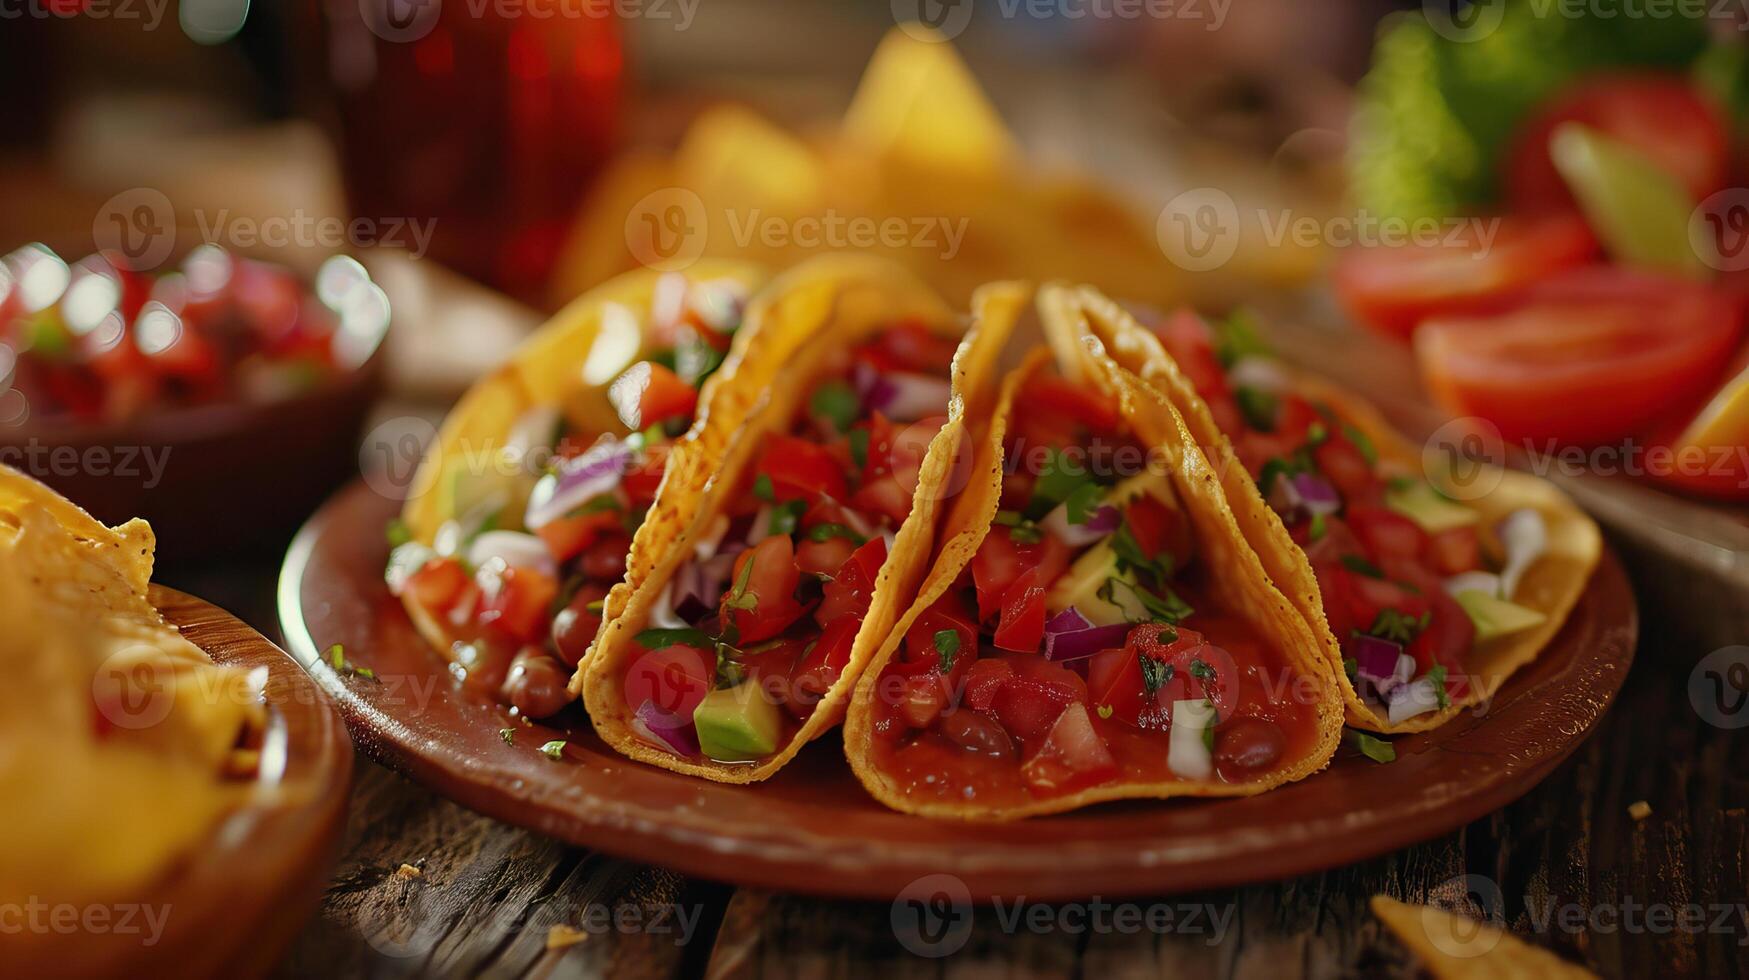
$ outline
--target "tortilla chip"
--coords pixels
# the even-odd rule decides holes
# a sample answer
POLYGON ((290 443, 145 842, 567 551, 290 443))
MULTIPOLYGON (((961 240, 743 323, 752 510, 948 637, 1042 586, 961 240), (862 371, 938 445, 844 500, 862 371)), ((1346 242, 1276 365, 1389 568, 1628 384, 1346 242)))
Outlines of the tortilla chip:
POLYGON ((1375 895, 1370 902, 1373 913, 1407 946, 1424 968, 1439 980, 1583 980, 1597 977, 1592 972, 1522 940, 1492 924, 1479 922, 1432 907, 1409 905, 1384 895, 1375 895))
MULTIPOLYGON (((1219 780, 1108 784, 1016 806, 967 801, 913 798, 882 769, 876 753, 872 714, 882 670, 891 661, 913 623, 958 580, 990 529, 999 508, 1003 479, 1003 442, 1016 397, 1028 377, 1052 363, 1051 350, 1038 348, 1002 380, 976 449, 970 480, 939 535, 941 542, 915 600, 896 624, 862 677, 845 724, 844 743, 853 768, 872 795, 894 809, 928 816, 961 819, 1005 820, 1066 811, 1114 799, 1253 795, 1312 774, 1328 764, 1339 742, 1342 722, 1341 701, 1313 635, 1284 596, 1274 588, 1222 502, 1211 468, 1169 402, 1152 388, 1085 359, 1083 378, 1115 396, 1121 413, 1143 445, 1159 449, 1181 506, 1191 522, 1200 561, 1209 568, 1210 593, 1222 607, 1246 619, 1315 691, 1318 732, 1313 744, 1266 776, 1250 783, 1228 783, 1219 780)), ((1001 284, 980 291, 981 324, 1010 331, 1025 300, 1026 286, 1001 284)), ((979 401, 989 396, 968 391, 967 400, 979 401)), ((1047 311, 1044 322, 1049 333, 1053 322, 1047 311)))
POLYGON ((879 158, 897 158, 938 168, 983 173, 1006 169, 1017 155, 1011 135, 974 77, 944 36, 913 22, 889 31, 872 56, 841 126, 842 138, 863 153, 879 158))
MULTIPOLYGON (((931 545, 943 486, 950 476, 967 421, 963 398, 950 398, 947 422, 930 443, 920 470, 913 505, 877 578, 869 609, 856 636, 847 665, 793 738, 777 752, 752 765, 680 758, 639 738, 630 725, 635 708, 627 704, 622 681, 628 664, 642 649, 635 641, 672 576, 692 555, 691 543, 729 504, 768 432, 785 431, 803 404, 809 380, 823 359, 897 322, 914 319, 957 338, 963 324, 927 286, 890 263, 864 256, 826 256, 792 270, 755 298, 743 329, 759 334, 761 346, 741 368, 734 384, 720 386, 707 407, 706 423, 724 417, 735 419, 740 430, 727 453, 716 459, 689 434, 677 444, 671 466, 702 449, 699 465, 682 462, 683 472, 704 472, 697 482, 664 481, 648 520, 680 529, 665 553, 634 550, 627 581, 610 593, 609 612, 616 593, 628 593, 621 612, 610 617, 572 687, 579 687, 597 731, 614 749, 636 760, 720 782, 745 783, 763 780, 778 771, 809 741, 838 725, 861 671, 892 626, 900 596, 912 595, 931 545)), ((961 345, 951 369, 955 391, 972 390, 987 367, 973 332, 961 345)))
MULTIPOLYGON (((1362 700, 1343 670, 1340 644, 1329 628, 1312 567, 1239 459, 1226 435, 1219 430, 1208 407, 1156 337, 1114 301, 1091 287, 1054 286, 1061 316, 1074 323, 1074 332, 1061 334, 1064 346, 1081 346, 1114 366, 1155 386, 1169 398, 1218 473, 1225 498, 1245 538, 1259 554, 1272 581, 1289 597, 1320 639, 1346 702, 1349 725, 1387 734, 1432 730, 1467 707, 1487 701, 1514 672, 1532 662, 1559 630, 1585 588, 1601 554, 1601 536, 1595 523, 1567 496, 1545 480, 1514 471, 1488 470, 1470 483, 1499 482, 1491 492, 1461 502, 1480 512, 1482 528, 1490 528, 1514 509, 1531 508, 1541 514, 1548 528, 1549 551, 1526 572, 1513 601, 1544 613, 1544 625, 1482 645, 1470 654, 1470 693, 1445 709, 1429 712, 1394 725, 1362 700)), ((1290 384, 1306 398, 1327 403, 1337 415, 1366 435, 1378 451, 1382 467, 1407 475, 1424 473, 1429 468, 1421 453, 1392 429, 1372 406, 1351 393, 1307 375, 1289 372, 1290 384)))

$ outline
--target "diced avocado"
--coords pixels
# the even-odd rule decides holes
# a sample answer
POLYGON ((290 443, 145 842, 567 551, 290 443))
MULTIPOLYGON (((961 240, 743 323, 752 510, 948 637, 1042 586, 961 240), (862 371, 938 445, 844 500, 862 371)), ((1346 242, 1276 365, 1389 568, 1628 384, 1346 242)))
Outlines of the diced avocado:
MULTIPOLYGON (((1088 548, 1057 580, 1046 593, 1046 608, 1052 615, 1072 605, 1094 625, 1106 625, 1128 621, 1123 608, 1099 597, 1110 578, 1129 578, 1130 572, 1119 572, 1117 555, 1108 537, 1088 548)), ((1127 595, 1129 590, 1120 590, 1127 595)))
POLYGON ((1480 517, 1478 512, 1441 496, 1428 482, 1418 480, 1401 487, 1393 487, 1386 492, 1385 501, 1389 509, 1410 519, 1431 535, 1479 523, 1480 517))
POLYGON ((757 759, 775 752, 782 725, 778 709, 758 683, 744 683, 734 687, 716 690, 705 697, 694 711, 693 718, 702 754, 714 760, 727 762, 757 759))
POLYGON ((1636 148, 1576 122, 1559 125, 1549 138, 1549 156, 1579 202, 1587 218, 1612 256, 1629 264, 1661 269, 1693 278, 1705 278, 1712 273, 1690 240, 1689 221, 1697 203, 1682 183, 1636 148))
POLYGON ((1476 640, 1478 644, 1536 627, 1546 621, 1546 616, 1539 611, 1494 596, 1480 590, 1466 590, 1458 593, 1455 598, 1476 626, 1476 640))
POLYGON ((1145 493, 1174 510, 1179 509, 1175 493, 1169 480, 1165 475, 1150 469, 1125 479, 1114 486, 1106 495, 1106 503, 1120 507, 1125 503, 1145 493))

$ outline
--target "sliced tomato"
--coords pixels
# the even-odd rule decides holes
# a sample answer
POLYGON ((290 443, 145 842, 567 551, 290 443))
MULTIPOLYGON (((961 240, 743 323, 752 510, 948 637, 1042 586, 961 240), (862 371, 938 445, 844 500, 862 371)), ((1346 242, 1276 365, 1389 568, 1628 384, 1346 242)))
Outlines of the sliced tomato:
POLYGON ((1024 740, 1034 740, 1046 734, 1065 707, 1072 703, 1086 703, 1090 695, 1086 682, 1071 670, 1036 657, 1020 657, 1013 661, 1015 672, 997 692, 992 702, 992 709, 997 718, 1011 735, 1024 740))
MULTIPOLYGON (((1432 593, 1368 575, 1350 572, 1346 577, 1345 597, 1348 602, 1347 618, 1353 631, 1365 632, 1371 629, 1383 611, 1392 610, 1410 619, 1419 619, 1429 611, 1429 596, 1436 594, 1443 594, 1442 590, 1432 593)), ((1345 644, 1349 641, 1351 633, 1336 634, 1338 639, 1345 644)))
POLYGON ((823 598, 813 613, 817 622, 826 625, 841 619, 853 619, 859 622, 867 612, 879 572, 888 557, 885 539, 877 536, 855 550, 841 563, 823 589, 823 598))
POLYGON ((837 619, 826 626, 820 636, 795 664, 790 687, 792 693, 786 704, 797 717, 805 719, 810 716, 818 702, 838 679, 849 662, 855 639, 861 627, 861 617, 837 619))
POLYGON ((672 645, 658 650, 642 652, 635 656, 625 675, 623 686, 627 706, 634 711, 646 701, 651 701, 658 707, 680 717, 690 719, 694 711, 713 687, 716 659, 711 652, 684 645, 672 645))
POLYGON ((1096 432, 1107 432, 1116 429, 1121 418, 1114 401, 1090 385, 1073 383, 1051 372, 1037 372, 1028 380, 1019 396, 1019 402, 1031 413, 1070 419, 1096 432))
POLYGON ((1507 440, 1586 445, 1617 440, 1688 404, 1717 382, 1742 334, 1742 307, 1725 293, 1694 281, 1611 267, 1577 271, 1535 286, 1507 311, 1489 316, 1444 316, 1428 321, 1415 341, 1416 354, 1430 391, 1446 410, 1457 416, 1480 416, 1491 421, 1507 440))
POLYGON ((534 530, 557 560, 562 563, 571 559, 593 545, 604 532, 617 531, 624 517, 618 509, 612 509, 565 517, 552 521, 534 530))
POLYGON ((991 709, 997 692, 1014 674, 1012 664, 1005 659, 992 659, 979 658, 970 667, 965 675, 963 701, 964 705, 978 711, 987 711, 991 709))
POLYGON ((639 400, 640 422, 642 427, 674 420, 692 420, 697 404, 698 391, 667 367, 651 362, 651 374, 639 400))
POLYGON ((1216 353, 1213 332, 1204 319, 1192 309, 1177 310, 1154 328, 1154 332, 1180 369, 1189 379, 1199 394, 1206 399, 1227 399, 1231 394, 1224 368, 1216 353))
POLYGON ((970 565, 976 590, 979 621, 988 621, 1003 611, 1005 598, 1013 584, 1031 569, 1038 569, 1037 581, 1041 586, 1053 582, 1068 566, 1070 559, 1068 547, 1053 535, 1041 532, 1037 542, 1016 543, 1012 536, 1012 528, 996 526, 990 529, 970 565))
POLYGON ((1436 665, 1444 665, 1447 670, 1447 693, 1454 698, 1467 697, 1470 682, 1466 665, 1475 641, 1475 625, 1458 603, 1442 591, 1429 596, 1431 613, 1427 627, 1418 634, 1406 651, 1416 659, 1418 675, 1436 665))
POLYGON ((1433 568, 1440 576, 1449 577, 1480 568, 1480 555, 1479 538, 1474 528, 1457 527, 1430 536, 1427 557, 1433 568))
POLYGON ((796 565, 802 572, 831 577, 849 558, 858 546, 847 538, 835 536, 819 541, 808 538, 799 542, 796 551, 796 565))
POLYGON ((1378 565, 1391 558, 1417 559, 1425 553, 1428 543, 1426 533, 1411 519, 1388 509, 1368 506, 1350 506, 1346 513, 1346 521, 1362 542, 1368 558, 1378 565))
POLYGON ((779 501, 824 494, 836 500, 847 498, 846 476, 828 448, 812 441, 779 433, 766 435, 755 469, 756 474, 769 477, 779 501))
POLYGON ((544 638, 549 628, 549 610, 558 594, 559 583, 551 576, 531 568, 505 568, 491 583, 482 583, 482 596, 476 619, 483 626, 488 626, 519 643, 531 643, 544 638))
POLYGON ((741 644, 752 644, 777 636, 806 611, 793 595, 799 582, 792 540, 786 535, 778 534, 769 536, 737 557, 730 583, 721 600, 722 619, 736 628, 741 644))
POLYGON ((1034 792, 1047 794, 1068 792, 1107 781, 1118 772, 1118 763, 1095 728, 1085 706, 1077 703, 1069 705, 1059 713, 1043 743, 1022 765, 1023 778, 1034 792))
POLYGON ((409 596, 420 607, 435 615, 445 614, 452 608, 470 582, 468 572, 456 558, 436 557, 429 560, 408 578, 403 587, 403 595, 409 596))
POLYGON ((1530 212, 1573 206, 1574 196, 1550 158, 1549 143, 1554 129, 1566 123, 1580 123, 1637 150, 1659 168, 1677 179, 1698 202, 1724 187, 1728 180, 1729 146, 1727 125, 1719 110, 1684 76, 1645 73, 1587 77, 1545 102, 1541 109, 1522 125, 1503 161, 1506 194, 1514 210, 1530 212))
POLYGON ((1036 652, 1042 642, 1045 622, 1044 581, 1037 566, 1028 569, 1010 585, 1004 594, 999 624, 993 636, 994 645, 1000 649, 1026 653, 1036 652))
POLYGON ((1598 242, 1580 216, 1565 213, 1538 218, 1512 217, 1478 219, 1455 232, 1451 243, 1361 247, 1344 251, 1335 267, 1332 278, 1339 299, 1353 319, 1382 333, 1407 337, 1430 315, 1483 308, 1518 289, 1591 261, 1598 252, 1598 242))

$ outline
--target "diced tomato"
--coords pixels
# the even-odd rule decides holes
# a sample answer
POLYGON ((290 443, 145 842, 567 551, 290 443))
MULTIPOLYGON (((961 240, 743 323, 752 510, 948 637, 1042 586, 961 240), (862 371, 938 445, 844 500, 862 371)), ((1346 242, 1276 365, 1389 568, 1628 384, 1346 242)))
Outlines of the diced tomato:
POLYGON ((949 589, 916 619, 906 635, 901 669, 907 672, 938 671, 944 658, 937 642, 937 634, 950 630, 958 634, 958 646, 953 658, 953 672, 956 677, 962 674, 977 655, 979 637, 976 622, 960 589, 949 589))
POLYGON ((853 431, 863 431, 868 432, 863 469, 859 475, 862 482, 868 482, 891 470, 891 458, 896 432, 894 425, 879 411, 874 411, 868 419, 853 426, 853 431))
POLYGON ((1108 432, 1116 429, 1121 419, 1114 401, 1090 385, 1073 383, 1053 373, 1040 372, 1034 374, 1024 386, 1018 401, 1030 413, 1071 419, 1096 432, 1108 432))
MULTIPOLYGON (((1196 389, 1206 399, 1227 399, 1231 395, 1224 369, 1216 354, 1212 331, 1200 315, 1187 308, 1176 311, 1153 329, 1168 352, 1196 389)), ((1223 427, 1228 432, 1237 431, 1223 427)))
POLYGON ((882 371, 899 370, 933 374, 945 377, 950 371, 952 359, 958 347, 957 339, 938 333, 919 321, 907 321, 896 324, 881 331, 856 350, 854 357, 882 371))
POLYGON ((1133 725, 1137 723, 1145 704, 1143 682, 1140 664, 1135 650, 1127 646, 1098 652, 1088 661, 1088 683, 1091 701, 1097 707, 1109 707, 1113 717, 1133 725))
POLYGON ((851 499, 853 504, 863 511, 884 516, 894 523, 902 523, 909 514, 913 496, 903 485, 898 477, 889 472, 870 480, 857 490, 851 499))
POLYGON ((698 705, 712 689, 715 673, 715 657, 711 652, 684 645, 672 645, 658 650, 639 653, 633 660, 625 675, 623 689, 628 707, 634 711, 646 701, 652 701, 657 707, 681 717, 690 719, 698 705))
POLYGON ((654 501, 665 471, 668 452, 666 444, 655 447, 650 447, 629 465, 621 481, 621 486, 634 506, 645 507, 654 501))
POLYGON ((939 673, 925 672, 906 677, 898 707, 899 713, 912 727, 927 728, 932 724, 949 702, 949 694, 945 679, 939 673))
POLYGON ((777 534, 769 536, 737 557, 730 584, 723 596, 720 610, 724 621, 734 626, 742 644, 752 644, 777 636, 806 611, 794 596, 799 580, 792 541, 787 535, 777 534))
POLYGON ((1453 416, 1481 416, 1493 422, 1506 440, 1587 445, 1618 440, 1692 404, 1716 385, 1742 335, 1743 308, 1735 298, 1702 282, 1609 266, 1582 270, 1537 285, 1505 311, 1491 316, 1449 316, 1428 320, 1416 340, 1416 355, 1431 393, 1453 416))
POLYGON ((619 510, 614 509, 559 518, 533 530, 560 563, 568 561, 588 548, 605 532, 619 529, 623 516, 619 510))
POLYGON ((1475 642, 1475 625, 1456 600, 1441 591, 1430 595, 1431 613, 1429 624, 1410 645, 1407 651, 1416 661, 1418 674, 1437 664, 1447 668, 1447 692, 1454 699, 1468 696, 1470 684, 1466 666, 1475 642))
MULTIPOLYGON (((1429 610, 1428 597, 1431 593, 1410 589, 1387 580, 1367 575, 1349 572, 1347 578, 1348 621, 1352 624, 1352 629, 1363 632, 1371 629, 1383 611, 1390 609, 1412 619, 1418 619, 1429 610)), ((1341 633, 1336 637, 1345 644, 1349 639, 1349 633, 1341 633)))
POLYGON ((856 549, 841 563, 823 589, 823 598, 813 614, 817 622, 824 625, 843 619, 853 619, 859 622, 867 612, 879 572, 888 557, 885 539, 877 536, 856 549))
POLYGON ((1086 703, 1088 692, 1085 682, 1070 670, 1035 657, 1022 657, 1015 661, 1016 672, 997 692, 992 702, 992 708, 998 719, 1012 736, 1025 740, 1035 739, 1046 734, 1066 705, 1073 703, 1086 703))
POLYGON ((1574 196, 1550 157, 1549 144, 1554 129, 1568 122, 1580 123, 1633 148, 1685 186, 1697 203, 1727 185, 1729 156, 1728 129, 1720 113, 1686 76, 1643 73, 1587 77, 1550 99, 1521 128, 1504 160, 1504 182, 1511 207, 1526 212, 1573 206, 1574 196))
POLYGON ((980 658, 970 666, 965 676, 963 700, 964 705, 978 711, 990 711, 997 692, 1015 674, 1012 665, 1006 659, 988 659, 980 658))
POLYGON ((797 717, 805 719, 811 715, 816 704, 839 678, 850 659, 855 640, 861 626, 861 617, 838 619, 826 625, 820 637, 795 665, 792 686, 792 696, 786 704, 797 717))
POLYGON ((1450 529, 1430 536, 1428 558, 1435 570, 1442 576, 1448 577, 1480 568, 1479 539, 1474 528, 1460 527, 1450 529))
POLYGON ((770 479, 779 501, 823 494, 842 501, 848 495, 845 475, 828 449, 812 441, 779 433, 766 434, 754 472, 770 479))
POLYGON ((1052 583, 1068 566, 1070 559, 1069 548, 1052 534, 1041 533, 1038 541, 1018 544, 1012 539, 1012 529, 1004 526, 993 526, 985 537, 971 563, 971 571, 976 589, 979 621, 988 621, 1002 611, 1006 595, 1015 582, 1028 570, 1038 569, 1038 583, 1052 583))
POLYGON ((1124 509, 1125 523, 1143 553, 1149 556, 1170 555, 1174 568, 1180 568, 1190 560, 1193 545, 1190 527, 1182 512, 1163 503, 1151 495, 1143 494, 1131 500, 1124 509))
POLYGON ((418 606, 436 615, 447 614, 470 582, 468 573, 457 559, 448 557, 434 557, 408 577, 403 588, 403 594, 411 597, 418 606))
POLYGON ((597 582, 613 582, 625 576, 626 561, 631 545, 631 536, 622 528, 615 527, 600 534, 590 548, 583 552, 578 564, 578 571, 597 582))
POLYGON ((1356 444, 1340 431, 1332 431, 1313 451, 1313 458, 1319 470, 1336 488, 1346 503, 1370 502, 1380 494, 1380 481, 1372 465, 1356 444))
POLYGON ((1412 519, 1388 509, 1366 506, 1350 506, 1346 513, 1347 523, 1360 539, 1368 557, 1375 563, 1382 563, 1389 558, 1418 558, 1425 553, 1428 543, 1427 536, 1412 519))
POLYGON ((639 401, 640 427, 676 419, 691 420, 695 411, 698 398, 698 391, 665 366, 651 362, 651 373, 639 401))
POLYGON ((994 645, 1000 649, 1028 653, 1036 652, 1042 642, 1045 621, 1044 586, 1039 567, 1028 568, 1004 593, 1000 622, 993 636, 994 645))
POLYGON ((1318 585, 1327 623, 1332 635, 1343 641, 1355 630, 1370 625, 1370 620, 1365 624, 1356 623, 1356 600, 1351 579, 1353 573, 1343 568, 1334 557, 1327 560, 1313 560, 1312 565, 1318 585))
POLYGON ((1118 772, 1117 762, 1094 726, 1085 706, 1076 702, 1069 705, 1059 713, 1044 742, 1022 765, 1022 774, 1032 791, 1042 793, 1063 793, 1104 782, 1118 772))
POLYGON ((559 584, 553 577, 535 569, 510 567, 497 574, 493 581, 481 582, 482 594, 477 620, 483 626, 488 626, 519 643, 531 643, 544 638, 549 626, 549 611, 558 593, 559 584))
POLYGON ((857 545, 848 538, 833 536, 820 541, 809 538, 798 542, 796 553, 796 564, 802 572, 825 576, 833 576, 855 550, 857 545))
POLYGON ((1598 252, 1598 243, 1582 218, 1565 212, 1544 217, 1505 217, 1465 223, 1460 242, 1364 247, 1345 250, 1332 273, 1337 295, 1351 316, 1366 326, 1387 334, 1406 337, 1431 315, 1484 308, 1519 289, 1589 262, 1598 252))

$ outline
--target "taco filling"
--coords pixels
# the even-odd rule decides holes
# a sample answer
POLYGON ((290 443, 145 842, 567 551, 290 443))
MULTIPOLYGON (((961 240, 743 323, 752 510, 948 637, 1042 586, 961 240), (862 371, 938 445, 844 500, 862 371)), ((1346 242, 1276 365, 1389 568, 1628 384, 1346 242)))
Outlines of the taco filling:
POLYGON ((1541 626, 1547 618, 1541 611, 1512 602, 1523 574, 1546 552, 1549 532, 1541 513, 1529 507, 1511 512, 1492 529, 1482 527, 1480 512, 1446 495, 1418 470, 1381 457, 1364 431, 1341 416, 1334 406, 1302 395, 1262 350, 1242 313, 1215 327, 1189 311, 1179 311, 1158 325, 1154 332, 1194 386, 1263 496, 1308 558, 1316 578, 1330 630, 1340 643, 1345 671, 1361 700, 1394 725, 1466 700, 1471 695, 1472 652, 1494 639, 1541 626), (1484 548, 1484 530, 1489 530, 1498 548, 1484 548))
POLYGON ((898 529, 910 514, 925 451, 945 419, 955 342, 915 322, 887 328, 821 363, 788 430, 765 432, 725 507, 692 543, 693 553, 666 584, 643 630, 632 639, 640 651, 628 660, 621 683, 633 731, 652 747, 681 758, 729 763, 757 761, 789 743, 845 669, 898 529))
POLYGON ((595 639, 609 589, 625 575, 627 552, 662 482, 672 441, 691 428, 702 383, 722 364, 740 320, 746 296, 733 279, 693 282, 670 273, 654 289, 647 355, 613 379, 606 394, 628 435, 599 432, 571 424, 556 407, 536 406, 518 419, 505 440, 504 452, 529 463, 529 479, 478 480, 486 489, 454 488, 455 515, 441 526, 432 545, 406 540, 393 549, 386 574, 390 590, 442 627, 451 639, 451 670, 466 687, 500 698, 528 717, 550 717, 571 701, 566 684, 595 639))
POLYGON ((1043 370, 1032 372, 1018 390, 1005 436, 999 506, 971 560, 949 588, 916 617, 872 688, 869 761, 906 800, 1007 810, 1112 784, 1255 783, 1304 759, 1320 740, 1318 703, 1282 690, 1292 671, 1245 617, 1222 607, 1210 588, 1214 573, 1198 555, 1193 528, 1159 459, 1130 434, 1115 404, 1102 395, 1043 370))

